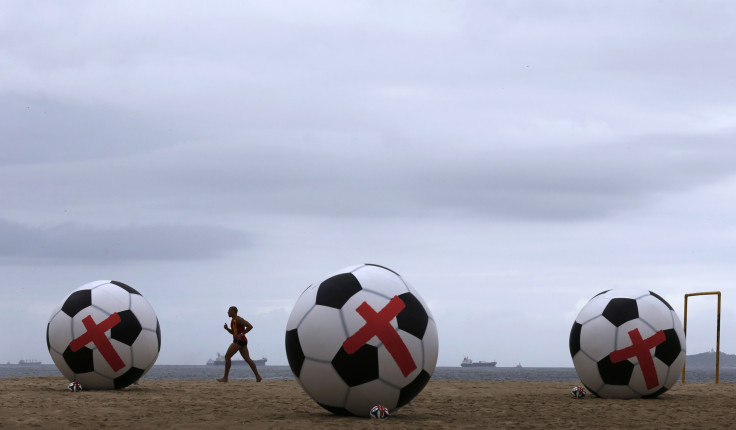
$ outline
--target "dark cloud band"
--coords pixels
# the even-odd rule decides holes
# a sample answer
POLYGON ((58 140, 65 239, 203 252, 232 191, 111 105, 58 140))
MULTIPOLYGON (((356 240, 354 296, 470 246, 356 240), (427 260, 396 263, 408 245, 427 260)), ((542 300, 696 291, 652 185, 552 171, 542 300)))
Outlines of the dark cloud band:
POLYGON ((50 227, 36 227, 0 220, 0 262, 77 262, 86 264, 96 261, 166 260, 188 260, 213 258, 247 245, 244 232, 219 227, 203 226, 152 225, 116 227, 97 227, 73 223, 66 223, 50 227))

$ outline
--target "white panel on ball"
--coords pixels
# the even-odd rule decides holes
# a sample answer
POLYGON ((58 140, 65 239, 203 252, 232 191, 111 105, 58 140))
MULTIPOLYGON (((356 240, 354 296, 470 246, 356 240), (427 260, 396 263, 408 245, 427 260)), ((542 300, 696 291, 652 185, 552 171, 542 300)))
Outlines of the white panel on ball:
POLYGON ((320 361, 330 361, 334 355, 330 353, 339 349, 343 341, 346 337, 346 333, 339 310, 326 307, 317 307, 304 317, 298 330, 300 334, 304 333, 308 337, 310 333, 321 332, 320 336, 314 337, 312 342, 303 344, 303 350, 305 355, 312 359, 320 361))
POLYGON ((147 329, 155 331, 157 328, 158 321, 155 313, 149 302, 141 295, 129 294, 130 302, 130 308, 136 310, 136 316, 143 329, 147 329))
POLYGON ((583 352, 593 360, 597 362, 610 354, 611 351, 615 349, 616 343, 616 327, 609 321, 601 316, 590 320, 583 326, 580 335, 580 343, 583 352))
POLYGON ((58 311, 53 313, 51 319, 56 321, 51 331, 47 333, 47 340, 49 344, 49 351, 56 351, 60 356, 67 347, 70 340, 73 339, 72 330, 73 321, 71 317, 61 311, 61 306, 59 306, 58 311))
POLYGON ((130 293, 114 284, 106 283, 107 284, 98 285, 91 289, 92 295, 92 303, 107 315, 111 314, 118 311, 130 309, 130 293))
MULTIPOLYGON (((438 350, 437 345, 430 342, 422 342, 423 354, 424 359, 422 368, 431 375, 435 372, 436 365, 438 358, 438 350)), ((434 320, 429 319, 427 327, 427 331, 430 333, 437 333, 437 329, 434 320)))
POLYGON ((291 312, 287 322, 286 331, 296 329, 302 322, 305 317, 315 305, 315 299, 318 285, 311 285, 303 291, 291 312))
POLYGON ((159 338, 155 330, 144 329, 139 335, 135 342, 131 347, 132 355, 132 366, 138 368, 150 370, 148 363, 155 363, 159 351, 158 346, 159 338))
POLYGON ((302 371, 302 377, 299 381, 302 386, 309 395, 317 402, 322 405, 339 407, 344 404, 349 388, 334 369, 330 363, 320 362, 308 359, 304 363, 302 371))
POLYGON ((380 294, 384 294, 386 298, 390 299, 394 295, 398 295, 409 291, 407 287, 400 276, 388 269, 382 270, 375 270, 373 266, 364 266, 358 267, 352 272, 361 284, 365 286, 364 288, 370 291, 374 291, 380 294), (375 289, 370 286, 381 286, 375 289))

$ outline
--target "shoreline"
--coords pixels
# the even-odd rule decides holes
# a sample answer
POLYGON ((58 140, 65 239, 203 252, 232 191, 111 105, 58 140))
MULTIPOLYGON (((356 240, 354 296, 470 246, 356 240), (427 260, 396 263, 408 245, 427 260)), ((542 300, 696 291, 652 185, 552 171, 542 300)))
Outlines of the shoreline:
MULTIPOLYGON (((122 390, 67 392, 68 381, 62 377, 45 376, 0 379, 0 428, 59 428, 83 426, 93 428, 226 428, 245 425, 257 428, 370 428, 384 424, 365 418, 335 416, 320 407, 304 392, 296 381, 270 380, 259 383, 251 380, 241 380, 225 383, 203 380, 143 380, 122 390)), ((391 414, 385 424, 395 428, 454 428, 458 427, 543 429, 576 427, 641 429, 664 428, 710 428, 723 427, 730 415, 730 409, 736 399, 736 383, 677 383, 672 389, 655 399, 614 400, 591 397, 577 400, 570 396, 572 382, 464 381, 430 381, 410 404, 391 414)))

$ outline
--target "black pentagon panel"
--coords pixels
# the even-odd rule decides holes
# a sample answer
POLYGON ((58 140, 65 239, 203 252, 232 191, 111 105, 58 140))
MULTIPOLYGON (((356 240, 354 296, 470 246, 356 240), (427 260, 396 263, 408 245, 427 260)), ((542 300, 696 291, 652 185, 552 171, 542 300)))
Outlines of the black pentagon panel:
POLYGON ((625 298, 613 298, 608 303, 602 313, 605 318, 611 322, 614 326, 618 327, 627 322, 639 317, 638 306, 635 299, 625 298))
POLYGON ((379 375, 378 348, 365 344, 353 354, 348 354, 342 346, 331 362, 333 367, 348 386, 352 387, 378 379, 379 375))
POLYGON ((62 355, 66 363, 74 374, 86 373, 94 371, 93 351, 87 347, 83 347, 75 352, 72 352, 70 347, 68 346, 62 355))
POLYGON ((582 325, 576 321, 573 325, 570 334, 569 341, 569 345, 570 353, 573 358, 579 352, 581 348, 580 344, 580 340, 582 325))
POLYGON ((297 329, 286 331, 285 342, 285 347, 287 356, 287 360, 293 374, 299 379, 300 374, 305 358, 300 342, 297 329))
POLYGON ((316 304, 337 309, 341 309, 344 304, 355 294, 361 290, 362 288, 357 278, 351 273, 343 273, 327 279, 320 284, 316 297, 316 304))
POLYGON ((398 296, 403 302, 405 305, 404 309, 396 316, 399 330, 400 329, 411 334, 419 339, 422 339, 427 327, 429 318, 426 311, 420 301, 411 293, 405 293, 398 296))
POLYGON ((620 362, 614 363, 611 361, 610 356, 607 356, 597 363, 598 367, 599 373, 604 383, 612 385, 628 385, 630 381, 635 365, 628 360, 624 360, 620 362))
POLYGON ((51 350, 49 337, 49 333, 50 323, 48 323, 47 326, 46 336, 47 348, 49 350, 51 350))
POLYGON ((401 389, 398 402, 396 407, 397 409, 405 405, 411 401, 424 388, 431 378, 430 374, 423 370, 422 370, 413 381, 401 389))
POLYGON ((142 330, 142 326, 133 312, 129 310, 118 312, 121 321, 111 328, 111 338, 121 342, 129 346, 132 345, 139 335, 142 330))
POLYGON ((354 415, 344 408, 340 407, 326 405, 321 403, 318 403, 319 405, 328 411, 334 414, 342 416, 354 416, 354 415))
POLYGON ((663 386, 660 389, 653 393, 645 395, 642 396, 642 398, 648 399, 655 398, 667 391, 668 391, 668 388, 663 386))
POLYGON ((674 310, 670 304, 660 296, 657 294, 651 291, 649 291, 650 294, 659 300, 667 306, 670 310, 674 310))
POLYGON ((160 325, 158 320, 157 318, 156 332, 158 343, 158 349, 157 349, 160 353, 161 343, 161 334, 160 325))
POLYGON ((87 289, 73 292, 65 301, 61 309, 62 311, 71 317, 74 317, 78 312, 92 305, 92 297, 91 290, 87 289))
POLYGON ((126 387, 132 384, 138 380, 145 372, 144 370, 138 368, 132 367, 122 375, 114 379, 114 389, 121 389, 126 387))
POLYGON ((116 285, 125 290, 129 293, 132 294, 142 296, 138 291, 131 287, 121 282, 112 280, 114 281, 110 281, 110 284, 112 284, 116 285))
POLYGON ((682 351, 682 347, 678 336, 674 329, 664 330, 665 338, 664 342, 656 346, 654 356, 664 363, 668 366, 672 365, 682 351))

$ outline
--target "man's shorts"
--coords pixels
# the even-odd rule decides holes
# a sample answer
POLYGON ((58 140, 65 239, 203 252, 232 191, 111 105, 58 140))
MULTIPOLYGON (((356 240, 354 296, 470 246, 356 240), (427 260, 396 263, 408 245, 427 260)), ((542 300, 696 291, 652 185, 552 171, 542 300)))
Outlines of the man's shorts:
POLYGON ((232 342, 238 345, 242 348, 243 346, 247 346, 247 340, 235 340, 232 342))

